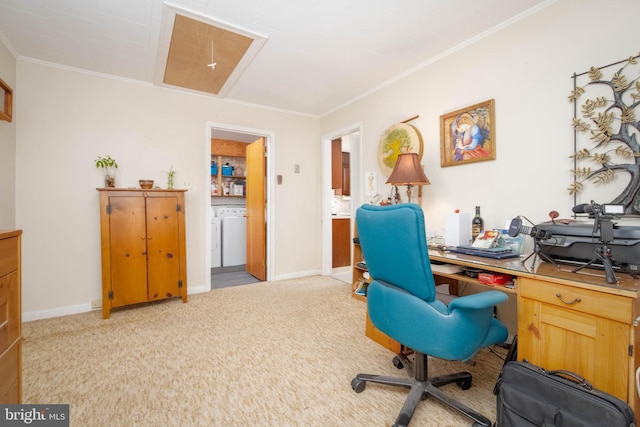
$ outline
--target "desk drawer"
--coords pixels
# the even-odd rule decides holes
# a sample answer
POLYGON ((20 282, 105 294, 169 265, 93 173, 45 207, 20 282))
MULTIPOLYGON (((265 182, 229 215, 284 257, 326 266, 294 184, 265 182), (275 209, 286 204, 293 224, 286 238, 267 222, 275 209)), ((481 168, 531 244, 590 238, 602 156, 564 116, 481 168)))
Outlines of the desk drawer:
POLYGON ((8 275, 0 277, 0 354, 4 352, 21 334, 20 292, 18 281, 18 272, 14 272, 8 275))
POLYGON ((19 260, 18 259, 18 237, 10 237, 12 238, 0 239, 0 277, 18 269, 19 260))
POLYGON ((20 360, 21 342, 17 341, 5 352, 0 355, 0 404, 20 403, 20 360))
POLYGON ((632 323, 632 303, 631 298, 586 289, 540 281, 524 277, 519 279, 518 283, 520 296, 544 302, 550 304, 597 316, 614 320, 628 324, 632 323))

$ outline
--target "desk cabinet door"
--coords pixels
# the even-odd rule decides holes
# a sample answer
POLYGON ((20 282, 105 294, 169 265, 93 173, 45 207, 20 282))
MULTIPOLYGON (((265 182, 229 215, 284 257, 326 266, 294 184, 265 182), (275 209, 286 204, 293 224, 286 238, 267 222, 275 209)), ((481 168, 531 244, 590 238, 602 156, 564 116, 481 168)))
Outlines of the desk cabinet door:
POLYGON ((575 372, 591 382, 594 387, 611 394, 623 400, 628 401, 630 358, 629 354, 631 303, 630 298, 584 289, 580 289, 521 277, 519 282, 518 317, 518 360, 526 359, 531 363, 552 370, 560 369, 575 372))

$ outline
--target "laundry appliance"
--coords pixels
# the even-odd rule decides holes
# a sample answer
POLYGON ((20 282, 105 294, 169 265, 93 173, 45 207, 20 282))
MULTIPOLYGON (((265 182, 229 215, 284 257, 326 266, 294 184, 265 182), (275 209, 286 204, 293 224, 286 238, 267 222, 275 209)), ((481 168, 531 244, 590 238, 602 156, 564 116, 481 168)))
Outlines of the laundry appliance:
POLYGON ((216 209, 216 215, 221 221, 221 234, 222 264, 223 267, 240 265, 246 264, 246 208, 243 206, 223 206, 216 209))

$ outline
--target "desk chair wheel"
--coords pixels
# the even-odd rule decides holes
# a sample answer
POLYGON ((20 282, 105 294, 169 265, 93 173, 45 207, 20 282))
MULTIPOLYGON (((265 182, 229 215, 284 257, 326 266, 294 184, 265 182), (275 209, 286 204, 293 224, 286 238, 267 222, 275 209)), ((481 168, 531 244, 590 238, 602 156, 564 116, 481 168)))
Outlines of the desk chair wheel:
POLYGON ((464 378, 466 379, 461 379, 457 381, 456 380, 456 384, 460 389, 465 390, 469 389, 471 387, 472 383, 472 379, 470 378, 464 378))
POLYGON ((398 369, 403 369, 404 367, 403 363, 402 362, 398 356, 395 356, 392 361, 393 365, 398 369))
POLYGON ((366 381, 359 380, 358 378, 354 378, 351 382, 352 389, 357 393, 360 393, 365 390, 366 385, 366 381))

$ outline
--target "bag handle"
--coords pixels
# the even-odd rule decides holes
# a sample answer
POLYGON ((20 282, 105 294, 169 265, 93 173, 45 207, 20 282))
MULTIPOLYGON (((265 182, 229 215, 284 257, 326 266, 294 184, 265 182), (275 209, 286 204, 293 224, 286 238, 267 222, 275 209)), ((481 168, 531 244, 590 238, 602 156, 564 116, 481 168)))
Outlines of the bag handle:
POLYGON ((590 390, 594 387, 584 378, 573 372, 564 370, 551 370, 546 372, 550 373, 549 374, 567 379, 577 384, 581 387, 590 390))

